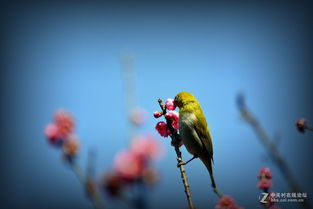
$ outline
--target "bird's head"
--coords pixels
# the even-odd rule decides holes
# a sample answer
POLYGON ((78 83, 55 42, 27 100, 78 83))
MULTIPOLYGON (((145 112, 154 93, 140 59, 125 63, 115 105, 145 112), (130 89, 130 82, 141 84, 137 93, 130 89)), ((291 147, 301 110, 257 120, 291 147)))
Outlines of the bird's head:
POLYGON ((190 103, 197 102, 196 98, 190 93, 186 92, 182 92, 178 93, 175 97, 174 102, 176 106, 180 108, 190 103))

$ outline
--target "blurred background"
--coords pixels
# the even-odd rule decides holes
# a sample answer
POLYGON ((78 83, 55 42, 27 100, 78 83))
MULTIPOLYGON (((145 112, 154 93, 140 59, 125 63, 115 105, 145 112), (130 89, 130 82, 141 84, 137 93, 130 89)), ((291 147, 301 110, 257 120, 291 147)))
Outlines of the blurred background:
MULTIPOLYGON (((250 109, 260 121, 270 137, 280 136, 279 150, 292 170, 308 200, 313 202, 312 158, 313 136, 311 132, 300 134, 294 126, 295 120, 303 116, 313 123, 312 76, 312 44, 313 8, 309 1, 250 1, 244 2, 222 1, 194 2, 184 1, 161 2, 157 1, 141 2, 58 2, 27 2, 2 5, 2 47, 1 93, 2 97, 1 116, 1 208, 19 209, 30 208, 92 208, 79 182, 62 162, 59 153, 49 145, 43 133, 44 126, 50 122, 52 113, 57 109, 66 109, 74 115, 77 124, 76 132, 80 139, 81 151, 78 160, 82 165, 86 164, 88 149, 93 148, 97 151, 96 175, 100 177, 103 171, 112 167, 112 161, 117 152, 128 146, 128 125, 125 84, 121 59, 125 54, 131 54, 133 62, 136 104, 146 110, 149 118, 140 131, 154 133, 165 147, 164 157, 155 163, 160 172, 160 182, 148 191, 149 208, 187 208, 187 202, 184 194, 179 171, 176 166, 176 156, 169 139, 158 136, 154 128, 158 120, 152 117, 152 113, 160 110, 156 98, 174 98, 179 91, 188 91, 194 94, 200 101, 212 133, 214 149, 214 166, 216 181, 222 191, 232 196, 238 204, 246 208, 263 208, 259 203, 260 190, 256 187, 258 170, 262 167, 269 167, 273 173, 273 192, 291 192, 285 180, 250 127, 240 117, 235 100, 238 93, 243 93, 250 109)), ((197 208, 213 208, 218 199, 210 187, 209 175, 199 160, 195 160, 186 167, 194 202, 197 208)), ((107 205, 117 209, 126 207, 106 197, 107 205)), ((295 203, 280 204, 281 208, 299 208, 295 203)), ((182 146, 184 160, 191 157, 182 146)))

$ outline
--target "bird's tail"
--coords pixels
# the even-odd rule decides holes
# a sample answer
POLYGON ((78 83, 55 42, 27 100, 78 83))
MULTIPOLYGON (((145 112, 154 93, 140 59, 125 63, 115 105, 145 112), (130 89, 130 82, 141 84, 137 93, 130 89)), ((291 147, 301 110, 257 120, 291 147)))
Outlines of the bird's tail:
POLYGON ((212 163, 210 158, 206 156, 199 156, 200 160, 204 163, 206 167, 209 172, 211 180, 212 186, 215 190, 216 186, 214 176, 213 174, 212 163))
POLYGON ((207 155, 202 156, 200 155, 199 157, 201 161, 205 164, 206 167, 209 172, 210 176, 213 189, 216 194, 221 198, 223 195, 224 194, 220 192, 216 185, 213 173, 212 164, 211 159, 207 157, 207 155))

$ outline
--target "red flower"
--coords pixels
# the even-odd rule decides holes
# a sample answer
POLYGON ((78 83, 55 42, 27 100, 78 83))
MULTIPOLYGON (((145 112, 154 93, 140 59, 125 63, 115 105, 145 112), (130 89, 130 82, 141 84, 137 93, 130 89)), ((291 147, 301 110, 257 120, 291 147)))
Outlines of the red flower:
POLYGON ((265 190, 270 189, 268 188, 272 187, 272 182, 271 180, 266 178, 262 178, 257 185, 258 188, 265 190))
POLYGON ((141 176, 145 165, 143 164, 145 163, 142 157, 130 151, 125 150, 117 154, 114 161, 114 166, 117 173, 126 180, 132 181, 133 180, 137 179, 141 176))
POLYGON ((176 106, 174 102, 174 99, 170 98, 168 100, 167 98, 165 105, 168 110, 175 110, 176 106))
POLYGON ((158 122, 155 127, 155 128, 161 136, 166 137, 168 137, 171 133, 169 129, 169 128, 166 123, 162 121, 163 122, 158 122))
POLYGON ((234 200, 231 196, 227 195, 223 195, 217 203, 215 207, 215 209, 230 209, 230 208, 235 206, 236 205, 234 200))
POLYGON ((179 116, 178 112, 174 111, 170 111, 166 113, 165 116, 166 119, 172 121, 171 125, 177 130, 179 129, 179 116))
POLYGON ((58 126, 57 126, 54 124, 48 124, 45 128, 44 132, 48 139, 50 143, 55 144, 56 144, 59 139, 60 141, 60 135, 58 126))
POLYGON ((298 120, 295 122, 295 123, 298 129, 298 131, 304 133, 306 128, 307 128, 307 123, 306 119, 302 118, 298 120))
POLYGON ((153 114, 155 118, 158 118, 162 116, 164 114, 161 112, 156 112, 158 111, 154 112, 154 114, 153 114))
POLYGON ((237 205, 232 197, 228 195, 223 195, 217 203, 215 207, 215 209, 243 209, 243 208, 237 205))
POLYGON ((272 174, 269 168, 263 167, 265 168, 261 168, 259 172, 258 177, 259 178, 261 179, 262 178, 272 179, 272 174))
POLYGON ((74 120, 71 115, 67 112, 63 110, 60 110, 56 112, 54 118, 55 125, 58 127, 60 135, 64 137, 65 137, 72 133, 74 129, 75 124, 74 120))

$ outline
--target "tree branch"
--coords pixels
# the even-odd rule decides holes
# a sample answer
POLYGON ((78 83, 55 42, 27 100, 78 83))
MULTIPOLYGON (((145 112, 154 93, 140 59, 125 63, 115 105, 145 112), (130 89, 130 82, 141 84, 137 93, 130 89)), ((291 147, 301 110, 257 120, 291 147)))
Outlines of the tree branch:
MULTIPOLYGON (((257 135, 259 139, 266 149, 271 159, 276 165, 279 169, 285 178, 290 188, 293 192, 303 192, 297 182, 286 162, 283 157, 279 154, 276 144, 270 139, 263 128, 259 122, 252 114, 247 107, 245 103, 245 99, 243 95, 238 95, 237 98, 237 105, 241 114, 241 115, 246 122, 250 125, 257 135)), ((311 208, 308 201, 304 201, 301 205, 305 208, 309 209, 311 208)))
MULTIPOLYGON (((179 147, 181 143, 181 138, 177 131, 173 128, 172 123, 173 122, 168 119, 166 119, 166 121, 171 132, 171 134, 170 136, 172 140, 172 145, 174 146, 177 157, 177 162, 180 163, 182 162, 182 154, 179 148, 179 147)), ((181 177, 184 187, 185 191, 184 189, 188 202, 188 203, 190 209, 195 209, 195 207, 192 201, 192 197, 191 195, 190 188, 187 177, 184 165, 180 164, 179 167, 181 175, 181 177)), ((164 116, 166 113, 166 108, 161 99, 159 97, 158 102, 163 113, 164 116)))

